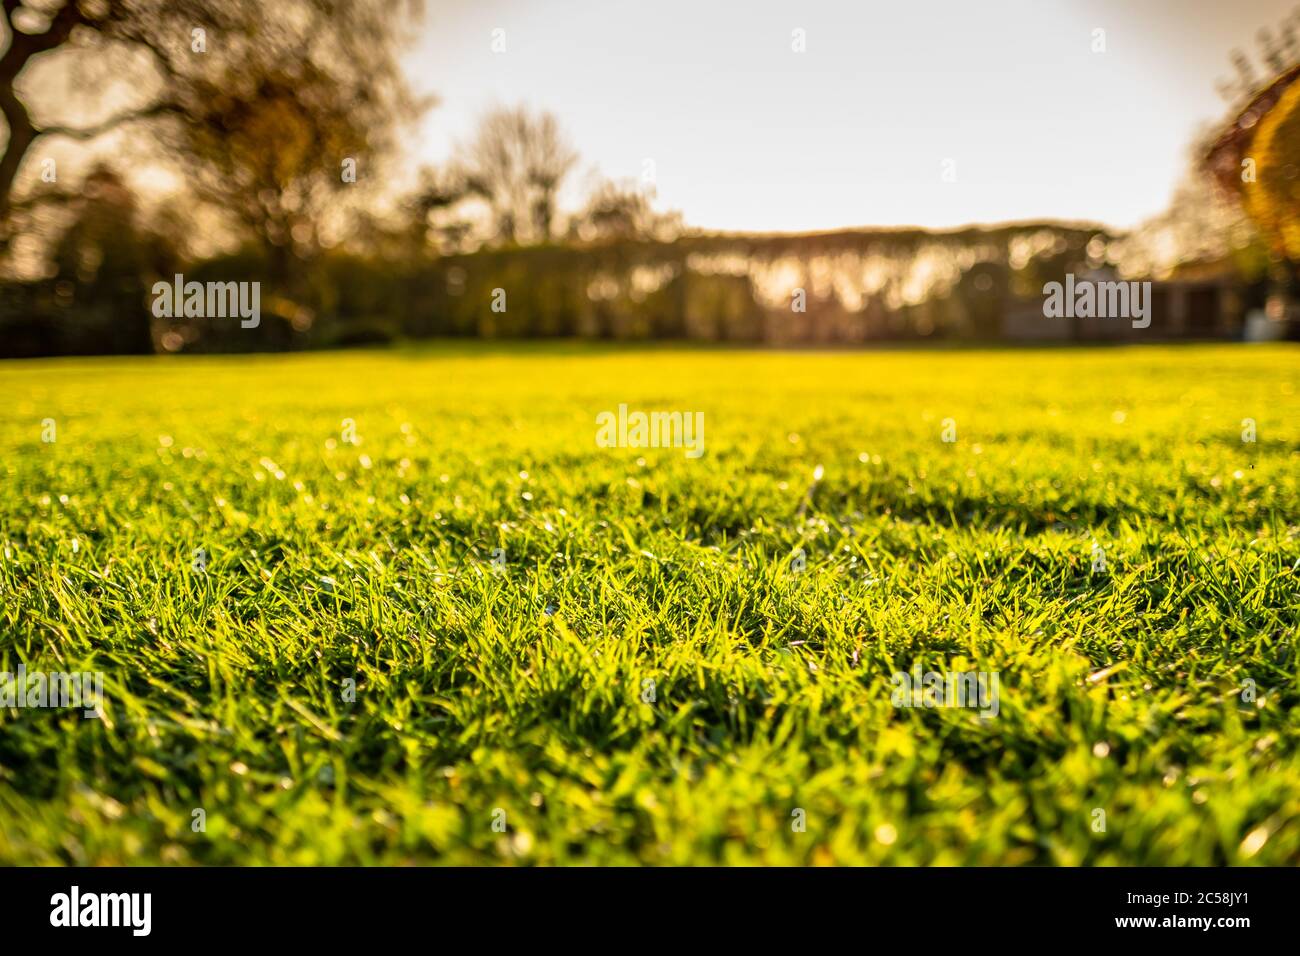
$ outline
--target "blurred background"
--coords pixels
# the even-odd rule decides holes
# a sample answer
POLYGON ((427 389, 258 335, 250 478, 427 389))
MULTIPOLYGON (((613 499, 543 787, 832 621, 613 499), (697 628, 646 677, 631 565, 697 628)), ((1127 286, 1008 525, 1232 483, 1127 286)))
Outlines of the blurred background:
POLYGON ((726 10, 685 3, 423 3, 413 0, 4 0, 0 104, 7 132, 0 163, 0 356, 283 351, 454 337, 679 340, 796 346, 904 342, 1258 340, 1300 337, 1300 8, 1285 0, 1111 2, 960 4, 749 3, 726 10), (1065 277, 1152 281, 1153 323, 1044 317, 1042 287, 1065 277), (154 316, 151 287, 180 274, 187 280, 261 282, 261 325, 249 330, 234 319, 154 316))

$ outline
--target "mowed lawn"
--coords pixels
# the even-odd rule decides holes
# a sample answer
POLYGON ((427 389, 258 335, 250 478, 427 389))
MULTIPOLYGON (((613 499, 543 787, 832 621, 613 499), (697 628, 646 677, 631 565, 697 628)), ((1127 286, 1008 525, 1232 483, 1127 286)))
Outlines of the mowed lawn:
POLYGON ((1277 345, 1123 349, 822 353, 454 345, 406 352, 0 363, 0 671, 103 672, 103 719, 73 709, 0 707, 0 861, 37 864, 262 863, 1294 864, 1300 861, 1300 347, 1277 345), (597 414, 629 410, 704 412, 706 451, 596 447, 597 414), (997 671, 999 711, 893 706, 893 673, 997 671))

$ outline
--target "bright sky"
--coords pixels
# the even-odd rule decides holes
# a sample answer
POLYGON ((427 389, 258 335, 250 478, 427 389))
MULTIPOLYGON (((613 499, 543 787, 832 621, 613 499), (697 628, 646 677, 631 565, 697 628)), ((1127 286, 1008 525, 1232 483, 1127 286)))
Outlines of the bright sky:
POLYGON ((653 160, 660 207, 680 209, 690 225, 731 230, 800 231, 867 225, 945 226, 1037 217, 1096 220, 1124 228, 1163 208, 1187 163, 1188 145, 1197 127, 1226 114, 1214 81, 1232 74, 1228 54, 1234 46, 1254 52, 1259 27, 1276 28, 1296 0, 796 0, 637 0, 430 0, 420 35, 405 59, 413 84, 442 101, 424 120, 415 152, 418 161, 442 161, 489 105, 522 103, 556 113, 584 158, 578 181, 593 168, 612 178, 640 179, 645 159, 653 160), (1092 53, 1093 30, 1105 29, 1106 52, 1092 53), (791 50, 795 29, 806 31, 806 53, 791 50), (944 160, 955 160, 956 182, 943 182, 944 160), (491 51, 495 29, 504 30, 505 53, 491 51))

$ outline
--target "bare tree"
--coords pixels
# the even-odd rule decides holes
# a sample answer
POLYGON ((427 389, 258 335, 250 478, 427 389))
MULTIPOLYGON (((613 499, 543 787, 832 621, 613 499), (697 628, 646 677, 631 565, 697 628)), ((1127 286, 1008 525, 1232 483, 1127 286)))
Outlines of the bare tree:
POLYGON ((482 198, 488 205, 496 238, 501 242, 546 241, 554 234, 558 191, 578 159, 553 114, 547 113, 534 114, 520 107, 494 109, 482 118, 472 142, 457 149, 455 165, 469 194, 482 198))
POLYGON ((605 180, 598 183, 589 196, 585 205, 573 219, 570 225, 570 233, 583 240, 612 239, 649 239, 668 241, 681 234, 684 229, 680 212, 658 212, 652 207, 653 192, 638 188, 633 184, 605 180))
POLYGON ((1259 28, 1256 37, 1258 50, 1254 59, 1241 49, 1233 49, 1228 56, 1236 74, 1233 78, 1220 78, 1216 84, 1221 97, 1231 105, 1243 105, 1264 88, 1288 71, 1300 65, 1300 5, 1279 22, 1276 35, 1266 27, 1259 28))

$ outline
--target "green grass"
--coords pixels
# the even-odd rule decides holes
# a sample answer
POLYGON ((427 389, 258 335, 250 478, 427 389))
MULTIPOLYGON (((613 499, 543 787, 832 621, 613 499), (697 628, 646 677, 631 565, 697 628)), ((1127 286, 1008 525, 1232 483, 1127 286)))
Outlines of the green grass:
POLYGON ((1300 349, 1284 346, 798 354, 542 347, 236 358, 59 361, 0 364, 0 670, 103 671, 107 700, 102 721, 63 709, 0 708, 0 861, 27 863, 269 863, 1294 864, 1300 861, 1300 677, 1295 650, 1300 596, 1300 349), (595 447, 595 415, 618 407, 705 412, 706 454, 595 447), (999 671, 1000 714, 891 706, 892 673, 920 669, 999 671), (339 441, 346 418, 355 420, 360 445, 339 441), (1258 442, 1242 443, 1243 418, 1257 421, 1258 442), (1105 550, 1106 572, 1092 571, 1092 542, 1105 550), (57 441, 40 441, 44 418, 56 420, 57 441), (943 419, 955 419, 957 441, 940 441, 943 419), (210 556, 206 573, 191 568, 195 548, 210 556), (206 811, 206 832, 192 830, 193 809, 206 811))

